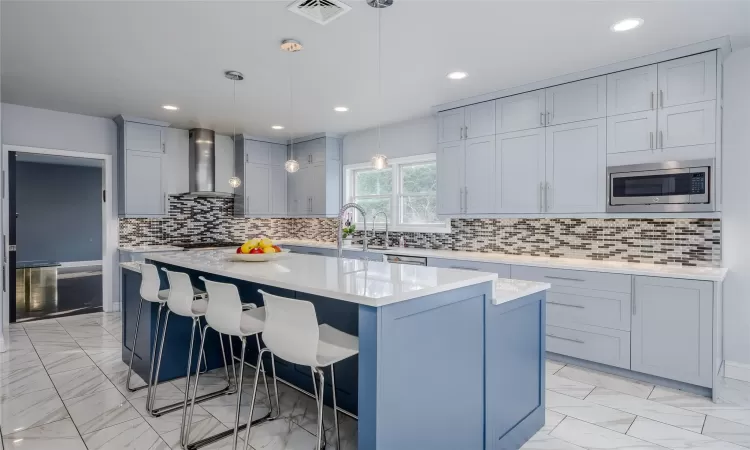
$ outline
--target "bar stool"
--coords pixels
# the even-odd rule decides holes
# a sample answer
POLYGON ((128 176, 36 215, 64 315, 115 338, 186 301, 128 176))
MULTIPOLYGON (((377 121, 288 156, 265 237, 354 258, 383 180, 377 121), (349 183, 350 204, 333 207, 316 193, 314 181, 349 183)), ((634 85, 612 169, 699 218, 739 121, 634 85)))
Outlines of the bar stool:
MULTIPOLYGON (((161 284, 156 266, 152 264, 141 263, 140 267, 142 279, 140 289, 140 294, 141 298, 137 315, 128 372, 126 380, 126 389, 132 393, 148 387, 147 403, 151 393, 152 375, 159 335, 161 314, 169 295, 170 289, 160 290, 160 284, 161 284), (153 348, 151 354, 151 359, 149 369, 149 379, 146 385, 133 388, 130 384, 134 354, 136 344, 139 330, 139 326, 144 300, 148 302, 160 304, 157 312, 156 325, 155 329, 156 335, 153 348)), ((197 296, 206 294, 203 291, 193 288, 193 294, 197 296)))
MULTIPOLYGON (((337 449, 341 448, 336 395, 334 364, 358 354, 359 342, 358 337, 348 334, 326 324, 318 325, 317 315, 314 306, 311 302, 280 297, 258 290, 263 295, 266 311, 265 325, 262 336, 267 347, 262 350, 258 358, 260 362, 264 352, 268 352, 294 364, 310 366, 313 373, 313 381, 318 410, 317 450, 321 450, 325 445, 325 434, 323 426, 324 373, 322 369, 330 365, 334 412, 334 419, 337 441, 337 449), (318 387, 315 378, 316 372, 318 376, 318 387)), ((258 373, 256 372, 250 409, 250 417, 252 417, 258 381, 258 373)), ((250 423, 248 423, 245 438, 245 448, 247 448, 250 432, 250 423)))
MULTIPOLYGON (((196 327, 199 327, 200 318, 205 316, 211 298, 206 296, 193 296, 194 288, 189 276, 185 273, 172 271, 162 268, 167 274, 169 280, 170 288, 166 303, 167 309, 165 316, 159 352, 154 377, 158 380, 166 335, 169 321, 170 313, 192 319, 192 324, 186 375, 185 395, 183 401, 163 406, 159 408, 154 408, 157 387, 155 385, 147 401, 146 408, 150 415, 156 417, 183 408, 182 428, 180 432, 184 432, 184 426, 188 403, 194 344, 196 327)), ((234 388, 231 382, 223 342, 223 338, 220 333, 219 337, 227 382, 227 386, 219 390, 198 396, 194 391, 193 396, 198 403, 212 399, 222 395, 235 393, 236 387, 236 374, 234 388)), ((196 376, 198 376, 201 359, 199 356, 196 366, 196 376)), ((202 358, 205 362, 205 352, 202 358)), ((181 444, 185 443, 181 439, 181 444)))
MULTIPOLYGON (((203 439, 198 442, 190 444, 190 448, 197 448, 222 439, 233 434, 232 449, 235 449, 239 430, 249 425, 239 425, 243 378, 244 374, 244 357, 246 349, 247 337, 255 335, 259 353, 261 350, 259 334, 264 330, 265 308, 251 304, 251 309, 244 309, 236 286, 232 284, 216 282, 200 277, 205 284, 210 299, 206 313, 205 318, 207 324, 201 334, 201 351, 204 347, 206 332, 209 327, 224 335, 240 337, 241 345, 239 379, 235 381, 237 388, 237 397, 236 414, 234 428, 203 439)), ((277 414, 272 417, 273 407, 262 360, 259 360, 256 370, 255 380, 257 384, 259 372, 263 371, 265 385, 269 403, 269 414, 252 421, 252 407, 248 420, 248 424, 253 424, 278 417, 279 405, 278 389, 276 381, 274 359, 272 354, 271 360, 277 409, 277 414)), ((200 377, 196 374, 194 394, 191 403, 190 412, 184 433, 184 443, 188 443, 194 407, 196 400, 195 395, 200 377)))

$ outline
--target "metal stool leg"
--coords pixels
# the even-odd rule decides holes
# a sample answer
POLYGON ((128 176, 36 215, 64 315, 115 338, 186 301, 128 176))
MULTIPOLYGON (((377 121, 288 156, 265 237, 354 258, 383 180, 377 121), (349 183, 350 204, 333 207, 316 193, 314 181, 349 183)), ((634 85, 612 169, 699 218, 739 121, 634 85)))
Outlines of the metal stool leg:
POLYGON ((337 405, 336 394, 335 373, 334 366, 333 363, 330 367, 331 373, 332 387, 333 405, 334 423, 336 435, 337 445, 337 450, 341 449, 340 431, 339 426, 338 414, 337 405))
POLYGON ((320 394, 318 400, 318 427, 317 446, 317 450, 322 450, 325 446, 325 432, 323 424, 323 414, 324 382, 324 375, 322 369, 316 369, 319 379, 319 383, 320 385, 318 390, 320 394))
MULTIPOLYGON (((249 443, 251 425, 256 423, 259 421, 254 421, 252 420, 257 393, 258 384, 260 372, 258 369, 262 363, 262 359, 263 353, 267 352, 271 353, 268 349, 264 348, 259 352, 258 361, 256 365, 256 369, 255 374, 249 414, 248 423, 246 426, 243 450, 247 450, 249 443)), ((235 450, 235 447, 232 449, 235 450)))
MULTIPOLYGON (((239 385, 237 393, 237 399, 236 414, 233 433, 232 450, 236 450, 236 445, 238 436, 240 415, 241 399, 242 391, 242 387, 244 372, 244 361, 240 366, 239 375, 239 385)), ((246 348, 246 338, 242 336, 241 341, 241 353, 243 362, 246 348)), ((256 370, 256 380, 258 373, 256 368, 256 370)), ((251 415, 252 413, 252 406, 251 408, 251 415)), ((250 420, 253 418, 250 416, 250 420)))
POLYGON ((130 392, 135 392, 143 389, 148 387, 148 384, 135 388, 131 387, 130 383, 132 372, 132 367, 136 345, 139 327, 143 304, 143 298, 141 298, 135 325, 135 331, 132 345, 131 350, 131 354, 128 367, 128 372, 126 380, 126 389, 130 392))
POLYGON ((151 356, 151 360, 149 368, 149 373, 148 388, 146 402, 146 408, 150 415, 150 402, 152 387, 154 367, 154 363, 156 355, 156 348, 159 342, 160 320, 162 311, 164 307, 164 303, 160 303, 157 313, 156 328, 155 330, 156 334, 153 347, 151 356))
POLYGON ((272 415, 271 420, 277 419, 280 415, 280 408, 279 393, 276 372, 275 361, 275 357, 273 353, 271 353, 271 362, 273 374, 273 379, 274 389, 276 401, 277 410, 276 411, 276 415, 272 415))
POLYGON ((167 307, 161 338, 158 357, 156 363, 154 378, 156 384, 151 389, 149 393, 150 398, 147 398, 146 407, 148 414, 154 417, 153 407, 155 399, 156 390, 158 383, 161 363, 168 324, 170 313, 169 307, 167 307))
MULTIPOLYGON (((260 366, 256 366, 256 371, 260 370, 263 374, 263 380, 264 384, 267 394, 269 405, 269 412, 273 412, 273 409, 270 391, 268 385, 266 373, 264 367, 262 360, 260 366)), ((259 355, 261 354, 262 350, 260 344, 260 339, 258 334, 256 334, 256 339, 259 355)))
MULTIPOLYGON (((192 421, 195 403, 196 403, 196 395, 198 387, 200 373, 199 371, 196 375, 194 387, 194 394, 191 401, 191 405, 187 423, 183 422, 182 426, 181 443, 182 448, 187 448, 192 421)), ((201 338, 200 347, 201 352, 203 351, 205 342, 205 338, 208 328, 207 324, 200 333, 201 338)), ((189 392, 189 387, 186 391, 186 396, 189 392)))
MULTIPOLYGON (((312 367, 310 367, 311 372, 314 391, 315 398, 317 403, 318 399, 322 397, 322 393, 320 397, 319 398, 318 391, 318 387, 317 385, 318 381, 316 377, 316 373, 317 369, 312 367)), ((325 440, 326 438, 324 434, 323 439, 323 447, 325 447, 325 440)))

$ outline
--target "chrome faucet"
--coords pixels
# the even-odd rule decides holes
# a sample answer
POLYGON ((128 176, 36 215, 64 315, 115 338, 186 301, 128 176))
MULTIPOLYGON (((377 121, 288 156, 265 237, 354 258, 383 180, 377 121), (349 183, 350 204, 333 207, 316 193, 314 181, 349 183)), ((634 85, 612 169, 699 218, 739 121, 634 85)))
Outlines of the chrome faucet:
POLYGON ((383 211, 379 211, 374 214, 372 219, 373 223, 372 233, 373 239, 375 236, 375 219, 377 216, 382 214, 385 218, 385 233, 384 248, 387 249, 389 248, 389 246, 388 217, 387 213, 383 211))
POLYGON ((343 249, 342 226, 344 216, 348 210, 353 208, 359 211, 363 218, 364 228, 363 247, 363 251, 368 251, 368 242, 366 224, 366 212, 362 207, 355 203, 346 203, 341 209, 339 213, 338 220, 337 249, 339 259, 343 254, 343 249))

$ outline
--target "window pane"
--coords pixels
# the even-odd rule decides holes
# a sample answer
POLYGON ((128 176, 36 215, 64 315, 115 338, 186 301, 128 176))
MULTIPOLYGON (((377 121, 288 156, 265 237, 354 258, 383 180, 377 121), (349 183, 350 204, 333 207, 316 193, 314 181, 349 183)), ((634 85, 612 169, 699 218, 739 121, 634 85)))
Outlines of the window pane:
POLYGON ((401 223, 409 225, 420 224, 442 224, 445 222, 437 218, 436 207, 436 195, 429 195, 407 196, 402 197, 401 212, 401 223))
MULTIPOLYGON (((371 226, 372 221, 374 214, 381 211, 386 213, 390 217, 391 213, 390 212, 391 198, 369 198, 367 199, 355 199, 356 203, 358 204, 366 211, 368 226, 371 226)), ((381 214, 376 219, 376 223, 384 223, 385 219, 381 214)), ((362 219, 358 211, 356 212, 356 221, 361 223, 362 219)))
POLYGON ((430 162, 410 165, 402 167, 402 194, 417 193, 423 193, 436 192, 437 180, 436 162, 430 162))
POLYGON ((385 170, 365 170, 355 172, 355 195, 386 195, 392 192, 392 169, 387 169, 385 170))

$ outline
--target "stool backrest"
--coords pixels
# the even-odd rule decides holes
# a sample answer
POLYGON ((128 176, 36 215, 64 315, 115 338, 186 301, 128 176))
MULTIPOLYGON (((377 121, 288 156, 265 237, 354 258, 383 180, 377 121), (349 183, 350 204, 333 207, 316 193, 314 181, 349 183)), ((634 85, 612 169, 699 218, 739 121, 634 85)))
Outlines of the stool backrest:
POLYGON ((292 363, 314 367, 318 367, 317 356, 317 351, 319 339, 319 331, 316 312, 314 306, 311 302, 281 297, 258 290, 263 296, 266 312, 265 326, 262 335, 263 340, 272 353, 279 357, 292 363))
POLYGON ((142 279, 140 289, 140 294, 143 299, 152 302, 159 303, 163 301, 158 297, 161 283, 156 266, 152 264, 148 264, 142 263, 140 266, 142 279))
POLYGON ((162 268, 167 274, 170 287, 167 303, 172 312, 182 316, 192 317, 195 315, 192 310, 192 305, 194 297, 192 283, 189 276, 185 273, 172 271, 162 268))
POLYGON ((205 319, 209 326, 214 329, 223 334, 237 336, 241 336, 240 323, 242 315, 242 304, 237 287, 233 284, 216 282, 208 280, 201 276, 200 278, 205 284, 209 300, 205 319))

